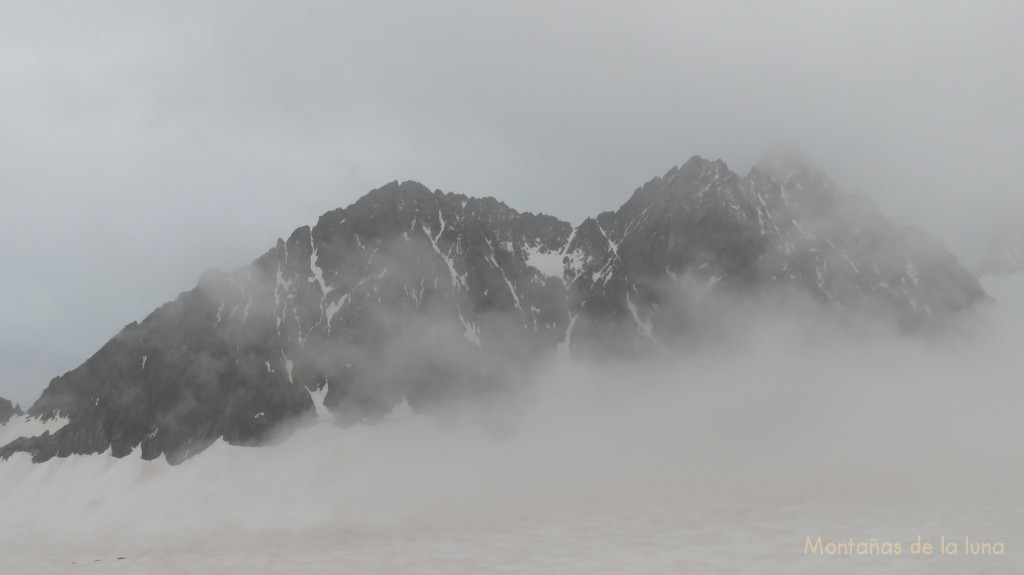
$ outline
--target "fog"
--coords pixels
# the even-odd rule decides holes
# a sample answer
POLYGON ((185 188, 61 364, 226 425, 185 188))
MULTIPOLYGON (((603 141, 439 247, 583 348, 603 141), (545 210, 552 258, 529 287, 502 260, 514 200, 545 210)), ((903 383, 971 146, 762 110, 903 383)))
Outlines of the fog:
MULTIPOLYGON (((29 407, 51 378, 79 365, 124 326, 195 285, 203 269, 243 267, 295 229, 389 181, 415 179, 434 189, 498 198, 517 210, 549 213, 572 222, 620 206, 640 184, 695 155, 723 159, 741 175, 774 145, 795 146, 846 189, 864 191, 894 223, 919 226, 941 240, 967 269, 976 269, 1000 217, 1024 211, 1018 163, 1024 144, 1023 5, 1009 2, 762 2, 402 1, 185 2, 160 5, 131 2, 6 2, 0 8, 0 299, 0 395, 29 407)), ((421 414, 394 413, 379 424, 342 428, 325 421, 295 421, 272 446, 238 447, 219 442, 178 466, 139 457, 71 456, 33 465, 25 452, 0 462, 0 571, 7 573, 349 572, 358 573, 1008 573, 1022 570, 1024 450, 1019 441, 1024 367, 1024 275, 983 278, 993 301, 962 314, 936 333, 907 336, 883 320, 821 307, 798 293, 759 302, 691 292, 701 330, 637 360, 553 359, 530 370, 501 401, 459 402, 421 414), (826 541, 892 541, 904 544, 902 557, 807 556, 804 540, 821 535, 826 541), (1005 543, 1005 556, 911 555, 910 544, 918 536, 1005 543)), ((436 354, 445 342, 405 342, 405 360, 436 354)), ((0 428, 0 444, 42 424, 18 418, 0 428)))
POLYGON ((178 2, 160 6, 130 2, 9 2, 0 7, 0 248, 5 280, 0 289, 0 395, 28 405, 52 377, 75 367, 122 327, 194 285, 203 269, 243 266, 292 230, 390 180, 418 179, 429 186, 476 196, 494 195, 518 210, 545 211, 571 221, 621 204, 638 185, 695 154, 725 159, 736 172, 744 173, 768 147, 782 141, 798 145, 846 188, 865 190, 896 223, 916 224, 936 235, 970 268, 976 267, 994 219, 1021 198, 1016 166, 1024 135, 1024 82, 1019 67, 1021 6, 1006 2, 728 2, 490 2, 453 0, 439 5, 414 2, 178 2))
POLYGON ((442 414, 400 416, 376 425, 342 429, 325 422, 299 428, 277 445, 251 449, 219 443, 180 465, 104 456, 76 456, 33 465, 23 453, 0 465, 0 540, 12 572, 318 572, 335 569, 364 573, 594 572, 719 573, 736 571, 918 573, 1005 573, 1021 566, 1017 545, 1024 534, 1024 519, 1017 508, 1024 476, 1019 438, 1024 304, 1021 278, 1012 276, 985 281, 998 301, 963 316, 955 327, 929 336, 908 337, 884 322, 833 312, 794 294, 773 305, 693 293, 714 329, 645 360, 578 362, 555 358, 516 402, 460 406, 442 414), (880 539, 905 545, 898 557, 807 556, 805 537, 836 541, 880 539), (1005 556, 911 556, 909 546, 919 534, 926 540, 970 538, 1005 545, 1005 556))

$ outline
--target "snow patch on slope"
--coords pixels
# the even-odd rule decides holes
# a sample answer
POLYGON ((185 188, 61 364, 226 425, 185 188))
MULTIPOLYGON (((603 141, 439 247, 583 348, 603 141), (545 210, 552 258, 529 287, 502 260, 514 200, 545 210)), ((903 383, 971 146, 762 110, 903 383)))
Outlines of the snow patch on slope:
POLYGON ((564 265, 563 262, 565 256, 560 253, 543 253, 537 248, 531 248, 526 251, 526 264, 536 269, 545 276, 562 278, 564 265))
POLYGON ((54 433, 65 426, 70 421, 66 418, 60 416, 46 420, 25 415, 11 417, 6 423, 0 425, 0 447, 20 437, 36 437, 47 432, 54 433))
POLYGON ((329 383, 325 383, 320 389, 313 391, 307 390, 314 405, 317 421, 333 421, 333 416, 329 410, 325 407, 325 400, 329 387, 329 383))

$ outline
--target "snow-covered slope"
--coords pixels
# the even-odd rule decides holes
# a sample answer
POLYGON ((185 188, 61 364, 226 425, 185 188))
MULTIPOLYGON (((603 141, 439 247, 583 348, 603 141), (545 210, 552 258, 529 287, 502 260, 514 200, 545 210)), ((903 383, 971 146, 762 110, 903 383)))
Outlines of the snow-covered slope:
POLYGON ((13 416, 5 422, 0 425, 0 444, 6 444, 21 437, 34 438, 47 433, 51 434, 55 433, 65 426, 69 421, 66 417, 57 416, 46 420, 22 414, 13 416))

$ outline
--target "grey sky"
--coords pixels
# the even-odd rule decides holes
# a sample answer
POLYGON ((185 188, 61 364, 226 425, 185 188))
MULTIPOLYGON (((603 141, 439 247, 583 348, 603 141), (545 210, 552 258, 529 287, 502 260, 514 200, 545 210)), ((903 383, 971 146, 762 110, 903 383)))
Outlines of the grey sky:
POLYGON ((927 228, 973 268, 995 218, 1009 206, 1024 204, 1018 166, 1024 142, 1023 4, 1012 2, 561 2, 456 0, 440 2, 6 2, 0 5, 0 249, 5 281, 0 284, 0 395, 28 404, 52 377, 78 365, 122 327, 192 286, 204 268, 243 266, 292 230, 392 179, 416 179, 433 188, 498 197, 517 209, 549 212, 571 221, 620 205, 637 185, 696 154, 722 159, 744 173, 765 149, 780 142, 795 143, 846 187, 864 190, 895 221, 927 228))

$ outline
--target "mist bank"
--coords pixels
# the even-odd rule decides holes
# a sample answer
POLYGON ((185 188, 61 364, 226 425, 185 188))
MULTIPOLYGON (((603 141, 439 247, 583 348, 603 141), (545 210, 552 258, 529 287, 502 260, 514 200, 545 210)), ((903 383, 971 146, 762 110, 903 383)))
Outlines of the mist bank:
POLYGON ((890 324, 823 310, 818 302, 796 297, 772 307, 706 293, 704 309, 716 309, 718 330, 641 360, 551 360, 513 402, 467 403, 442 411, 342 429, 328 422, 302 426, 274 445, 242 448, 217 441, 201 455, 174 466, 140 457, 74 456, 34 465, 25 453, 0 464, 0 537, 16 545, 15 560, 31 566, 27 554, 57 546, 62 561, 123 556, 155 565, 218 565, 226 557, 257 572, 268 565, 373 565, 385 571, 402 570, 402 557, 418 560, 412 571, 445 570, 501 557, 529 572, 522 555, 502 555, 522 544, 551 559, 558 550, 525 534, 549 529, 563 551, 581 548, 588 536, 621 542, 624 548, 589 551, 609 565, 650 565, 697 565, 697 558, 723 569, 772 554, 785 565, 795 565, 804 536, 871 537, 882 531, 910 539, 918 532, 1000 537, 1010 546, 1020 542, 1024 524, 1004 503, 1019 499, 1024 471, 1018 414, 1023 400, 1022 276, 985 280, 996 301, 962 317, 957 327, 928 337, 908 337, 890 324), (732 534, 716 540, 700 539, 699 531, 715 524, 732 534), (675 552, 655 542, 657 533, 676 533, 675 552), (435 556, 426 551, 429 540, 456 554, 435 556), (468 537, 484 546, 456 552, 468 537), (653 545, 644 554, 635 536, 653 545))

